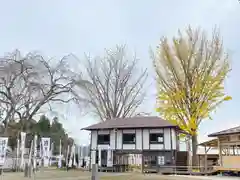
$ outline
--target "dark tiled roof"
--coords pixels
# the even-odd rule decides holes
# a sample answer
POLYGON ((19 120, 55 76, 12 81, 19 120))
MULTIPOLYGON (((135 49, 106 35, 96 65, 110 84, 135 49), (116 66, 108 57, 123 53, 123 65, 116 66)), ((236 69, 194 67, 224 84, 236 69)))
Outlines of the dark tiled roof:
POLYGON ((225 130, 219 132, 213 133, 207 136, 210 137, 216 137, 221 135, 225 135, 236 134, 240 133, 240 126, 236 127, 225 130))
POLYGON ((118 118, 109 120, 92 125, 82 129, 87 130, 108 129, 112 129, 119 128, 117 129, 132 128, 141 128, 166 127, 177 127, 176 125, 172 124, 168 121, 164 120, 159 117, 153 117, 155 116, 147 117, 149 116, 146 116, 142 117, 138 117, 122 118, 118 118))

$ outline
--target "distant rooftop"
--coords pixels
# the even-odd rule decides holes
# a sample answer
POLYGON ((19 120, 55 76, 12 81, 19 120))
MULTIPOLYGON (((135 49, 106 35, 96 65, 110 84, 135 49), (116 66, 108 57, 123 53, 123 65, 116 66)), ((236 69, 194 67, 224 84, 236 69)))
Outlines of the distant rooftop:
POLYGON ((170 122, 159 117, 153 116, 135 116, 137 117, 121 118, 117 118, 109 120, 104 121, 97 124, 92 125, 82 129, 86 130, 90 130, 109 129, 119 129, 138 128, 150 128, 174 127, 178 127, 170 122))
POLYGON ((233 128, 232 128, 221 131, 214 133, 213 133, 207 136, 210 137, 215 137, 223 135, 239 134, 240 134, 240 126, 238 126, 233 128))
POLYGON ((218 147, 218 139, 213 139, 203 142, 199 143, 198 146, 202 146, 211 147, 218 147))

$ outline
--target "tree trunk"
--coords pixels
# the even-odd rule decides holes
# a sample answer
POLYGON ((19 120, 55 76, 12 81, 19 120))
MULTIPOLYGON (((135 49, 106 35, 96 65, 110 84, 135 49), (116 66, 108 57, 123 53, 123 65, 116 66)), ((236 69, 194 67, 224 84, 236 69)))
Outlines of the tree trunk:
POLYGON ((186 138, 186 142, 185 140, 186 144, 186 149, 188 153, 188 161, 187 166, 188 164, 188 170, 191 171, 192 169, 192 159, 191 144, 191 137, 188 135, 186 138))
POLYGON ((8 132, 9 128, 8 123, 7 121, 5 128, 4 129, 4 134, 2 135, 7 136, 8 136, 8 132))
POLYGON ((192 165, 194 166, 198 166, 197 149, 198 149, 197 144, 198 144, 197 135, 193 135, 192 138, 192 165))

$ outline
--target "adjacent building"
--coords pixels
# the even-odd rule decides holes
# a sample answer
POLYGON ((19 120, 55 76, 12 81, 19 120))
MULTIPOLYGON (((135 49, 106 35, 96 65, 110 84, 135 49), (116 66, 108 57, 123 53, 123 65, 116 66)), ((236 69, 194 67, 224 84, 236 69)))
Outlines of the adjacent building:
POLYGON ((208 135, 210 137, 215 138, 211 140, 200 144, 198 145, 206 147, 205 148, 205 159, 204 161, 205 165, 205 169, 207 168, 208 164, 208 160, 211 156, 207 153, 211 148, 214 149, 218 149, 217 162, 213 164, 215 165, 215 169, 221 171, 236 171, 240 172, 240 126, 237 127, 228 129, 208 135))
POLYGON ((219 161, 218 163, 221 168, 238 169, 240 172, 240 126, 233 128, 210 134, 209 137, 215 137, 217 142, 217 144, 216 142, 219 152, 219 161))

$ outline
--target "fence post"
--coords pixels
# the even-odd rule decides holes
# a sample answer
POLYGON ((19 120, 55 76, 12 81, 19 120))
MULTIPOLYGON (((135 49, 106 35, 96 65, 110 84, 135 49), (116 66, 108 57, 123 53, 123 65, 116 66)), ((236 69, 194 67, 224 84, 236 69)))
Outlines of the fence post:
POLYGON ((28 167, 28 177, 30 178, 32 175, 32 167, 31 163, 28 167))
POLYGON ((28 177, 28 169, 29 171, 28 165, 29 164, 25 163, 24 170, 24 177, 28 177))
POLYGON ((3 168, 2 166, 0 173, 1 171, 1 175, 0 176, 1 176, 1 180, 3 180, 3 168))
POLYGON ((91 180, 99 180, 98 173, 99 175, 98 169, 98 165, 96 164, 92 164, 91 176, 91 180))

